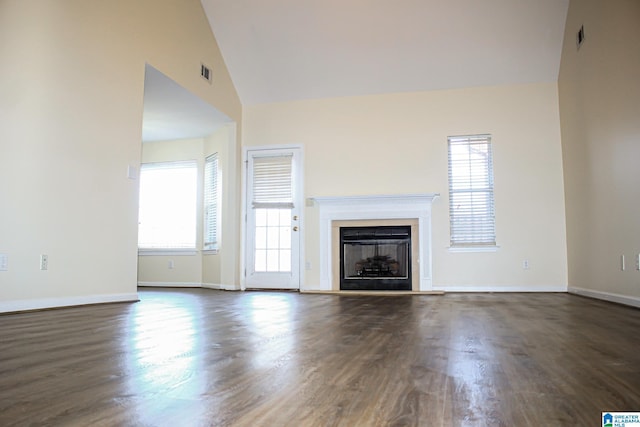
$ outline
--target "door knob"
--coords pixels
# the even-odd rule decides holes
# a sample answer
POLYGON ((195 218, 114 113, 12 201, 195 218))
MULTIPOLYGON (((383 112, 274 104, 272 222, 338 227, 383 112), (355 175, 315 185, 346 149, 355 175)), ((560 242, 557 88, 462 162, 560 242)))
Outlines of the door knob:
POLYGON ((293 231, 298 231, 298 226, 294 226, 293 229, 293 231))

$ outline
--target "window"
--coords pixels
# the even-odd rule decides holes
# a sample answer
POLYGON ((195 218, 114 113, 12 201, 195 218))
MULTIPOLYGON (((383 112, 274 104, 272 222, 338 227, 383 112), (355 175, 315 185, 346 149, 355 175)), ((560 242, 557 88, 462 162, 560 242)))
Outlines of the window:
POLYGON ((449 156, 448 160, 451 242, 451 247, 496 247, 494 196, 493 166, 490 135, 474 135, 472 136, 457 136, 448 138, 449 156))
POLYGON ((197 166, 195 161, 182 161, 180 162, 148 163, 141 165, 140 176, 139 232, 138 241, 139 249, 196 249, 196 214, 197 192, 197 166))
POLYGON ((218 246, 219 232, 218 234, 219 224, 219 177, 218 154, 215 153, 205 158, 204 177, 204 236, 203 241, 204 243, 203 250, 217 250, 218 246))

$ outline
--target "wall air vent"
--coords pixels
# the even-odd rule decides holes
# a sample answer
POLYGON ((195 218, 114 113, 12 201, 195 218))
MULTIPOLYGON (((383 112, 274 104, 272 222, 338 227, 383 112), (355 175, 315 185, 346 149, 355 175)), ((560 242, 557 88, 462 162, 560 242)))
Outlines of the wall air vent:
POLYGON ((206 80, 210 83, 212 82, 212 73, 210 68, 203 64, 201 64, 201 77, 206 80))
POLYGON ((576 39, 577 49, 581 49, 580 48, 584 41, 585 37, 584 30, 584 26, 581 26, 578 32, 577 31, 576 39))

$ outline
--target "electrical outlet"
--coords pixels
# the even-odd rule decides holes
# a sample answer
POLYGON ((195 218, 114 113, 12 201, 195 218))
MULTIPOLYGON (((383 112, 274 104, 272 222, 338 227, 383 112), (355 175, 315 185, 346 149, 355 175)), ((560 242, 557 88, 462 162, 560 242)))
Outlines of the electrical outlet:
POLYGON ((620 267, 621 271, 625 271, 626 268, 625 255, 621 255, 620 260, 620 267))
POLYGON ((525 271, 526 270, 530 269, 530 264, 528 259, 524 259, 526 260, 523 260, 522 267, 525 271))
POLYGON ((41 254, 40 259, 40 270, 48 270, 48 255, 44 254, 41 254))
POLYGON ((310 260, 309 262, 308 259, 305 264, 305 268, 306 270, 310 270, 312 269, 312 265, 310 260))
POLYGON ((168 269, 174 269, 174 262, 173 260, 169 260, 168 263, 168 269))
POLYGON ((0 254, 0 271, 8 271, 8 255, 4 254, 0 254))

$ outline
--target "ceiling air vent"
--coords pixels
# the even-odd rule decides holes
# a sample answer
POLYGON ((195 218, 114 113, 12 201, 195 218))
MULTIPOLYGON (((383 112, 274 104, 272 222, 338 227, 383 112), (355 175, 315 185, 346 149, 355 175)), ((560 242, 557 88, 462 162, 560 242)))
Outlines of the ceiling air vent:
POLYGON ((576 39, 577 49, 579 49, 583 43, 585 38, 584 30, 584 26, 581 26, 578 32, 577 31, 576 39))
POLYGON ((212 81, 212 73, 210 68, 203 64, 201 64, 201 77, 208 81, 210 84, 212 81))

